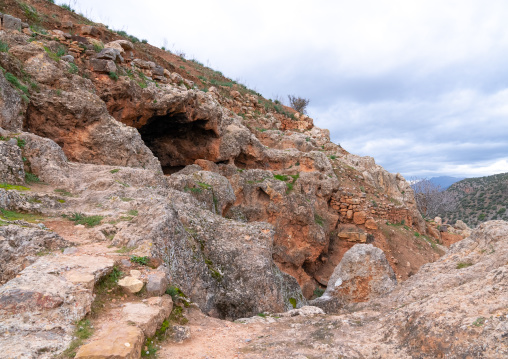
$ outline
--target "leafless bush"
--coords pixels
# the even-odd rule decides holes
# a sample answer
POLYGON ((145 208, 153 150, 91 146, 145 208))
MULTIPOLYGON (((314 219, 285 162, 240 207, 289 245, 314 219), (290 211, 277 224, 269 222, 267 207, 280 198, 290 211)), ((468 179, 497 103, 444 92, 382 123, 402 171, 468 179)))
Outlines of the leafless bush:
POLYGON ((443 190, 440 186, 433 183, 427 178, 412 177, 410 180, 412 189, 413 187, 417 208, 424 217, 429 217, 431 218, 441 214, 442 215, 454 209, 457 205, 457 200, 451 193, 443 190))
POLYGON ((288 95, 290 106, 291 107, 298 112, 302 114, 306 114, 306 108, 310 101, 309 99, 304 99, 304 98, 291 95, 288 95))

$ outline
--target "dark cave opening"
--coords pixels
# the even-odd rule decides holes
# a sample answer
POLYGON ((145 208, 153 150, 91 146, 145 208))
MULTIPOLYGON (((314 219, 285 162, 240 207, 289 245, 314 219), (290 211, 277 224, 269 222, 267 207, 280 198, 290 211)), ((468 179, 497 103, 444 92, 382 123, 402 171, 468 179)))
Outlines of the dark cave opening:
POLYGON ((159 160, 163 169, 164 174, 170 175, 193 163, 198 159, 203 159, 214 161, 217 156, 218 146, 218 138, 216 134, 213 130, 207 128, 208 120, 200 120, 190 121, 185 113, 171 114, 151 117, 144 126, 138 129, 142 138, 145 143, 159 160))

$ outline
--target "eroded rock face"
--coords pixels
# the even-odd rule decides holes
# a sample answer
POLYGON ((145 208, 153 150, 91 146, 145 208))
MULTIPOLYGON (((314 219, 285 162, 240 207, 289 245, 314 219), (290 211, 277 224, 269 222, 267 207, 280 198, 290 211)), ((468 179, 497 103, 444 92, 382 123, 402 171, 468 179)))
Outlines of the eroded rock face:
POLYGON ((0 127, 12 131, 18 131, 21 129, 23 120, 23 115, 26 109, 26 103, 24 103, 19 92, 11 86, 7 80, 3 71, 0 71, 0 127))
POLYGON ((71 92, 63 91, 57 95, 51 91, 41 93, 33 96, 24 128, 42 137, 48 137, 59 145, 70 160, 87 163, 91 163, 148 168, 155 171, 160 170, 159 162, 145 145, 137 131, 116 121, 109 115, 103 102, 95 95, 83 90, 79 90, 71 92))
POLYGON ((272 258, 273 232, 270 225, 263 223, 242 224, 212 215, 207 211, 198 209, 193 198, 180 192, 172 191, 169 196, 170 202, 174 203, 175 209, 165 215, 167 220, 176 215, 182 223, 171 226, 161 223, 158 231, 163 230, 155 239, 154 254, 163 259, 172 283, 176 283, 204 312, 215 317, 235 319, 275 308, 279 311, 292 307, 291 300, 299 307, 305 303, 299 287, 294 278, 282 273, 274 264, 272 258))

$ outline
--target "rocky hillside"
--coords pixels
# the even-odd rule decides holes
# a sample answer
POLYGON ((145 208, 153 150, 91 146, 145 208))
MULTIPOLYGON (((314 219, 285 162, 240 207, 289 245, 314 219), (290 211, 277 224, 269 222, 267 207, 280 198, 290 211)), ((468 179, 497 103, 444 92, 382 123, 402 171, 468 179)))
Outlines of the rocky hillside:
POLYGON ((504 173, 495 175, 483 177, 465 179, 452 185, 447 191, 453 194, 458 201, 458 204, 454 212, 446 213, 445 218, 452 222, 461 219, 470 226, 474 227, 485 221, 499 219, 508 220, 508 213, 505 211, 508 206, 508 173, 504 173))
POLYGON ((0 358, 94 357, 113 341, 124 358, 139 357, 141 348, 148 348, 159 327, 186 337, 187 329, 181 327, 180 314, 190 307, 211 317, 231 320, 266 312, 275 313, 300 308, 310 301, 326 310, 335 310, 351 302, 369 301, 394 289, 397 284, 415 275, 422 266, 435 261, 447 251, 447 246, 469 234, 466 226, 455 229, 424 221, 416 209, 412 188, 401 175, 388 173, 371 158, 356 156, 330 141, 329 132, 314 126, 311 118, 275 103, 199 63, 152 46, 122 32, 116 32, 45 0, 20 1, 6 0, 0 3, 0 285, 0 347, 10 349, 0 353, 0 358), (379 260, 361 281, 354 274, 343 281, 354 285, 341 300, 335 295, 347 293, 340 285, 337 271, 357 270, 368 256, 379 260), (342 263, 343 258, 362 258, 350 267, 342 263), (92 322, 97 334, 82 333, 92 322), (165 320, 173 308, 172 325, 165 320), (370 286, 381 277, 383 285, 370 286))

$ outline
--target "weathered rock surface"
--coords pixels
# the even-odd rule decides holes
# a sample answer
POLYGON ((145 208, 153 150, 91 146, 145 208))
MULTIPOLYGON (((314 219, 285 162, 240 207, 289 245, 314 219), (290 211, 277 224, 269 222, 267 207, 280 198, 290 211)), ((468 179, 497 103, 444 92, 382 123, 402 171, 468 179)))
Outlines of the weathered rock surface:
POLYGON ((93 297, 93 283, 97 281, 111 270, 114 264, 112 260, 100 257, 82 256, 44 256, 26 268, 15 278, 0 287, 0 330, 2 334, 0 338, 0 358, 51 358, 54 354, 62 351, 71 343, 74 322, 81 319, 89 312, 93 297))
POLYGON ((67 242, 57 234, 49 231, 36 228, 26 228, 15 225, 10 225, 6 226, 0 226, 0 283, 4 283, 11 279, 29 265, 36 261, 38 254, 43 254, 47 251, 52 251, 66 246, 67 242))
POLYGON ((160 164, 143 142, 137 131, 116 121, 108 114, 103 102, 97 96, 87 91, 80 90, 73 92, 63 91, 59 96, 49 92, 42 92, 33 96, 24 128, 40 136, 50 138, 60 145, 67 157, 71 160, 79 162, 148 168, 155 171, 160 170, 160 164))
POLYGON ((16 139, 12 139, 8 141, 5 139, 0 141, 0 183, 5 183, 19 185, 25 183, 25 175, 21 149, 17 145, 16 139))
POLYGON ((479 226, 470 237, 452 245, 448 253, 434 263, 425 264, 420 271, 383 298, 378 298, 366 303, 358 303, 333 316, 321 316, 316 319, 294 317, 280 320, 262 329, 264 334, 269 331, 274 334, 258 340, 244 348, 248 358, 287 358, 302 355, 309 357, 394 358, 461 358, 465 357, 502 358, 508 356, 508 344, 505 339, 508 332, 508 298, 505 294, 508 288, 508 271, 506 267, 508 255, 508 221, 490 221, 479 226), (471 263, 465 266, 460 263, 471 263))

